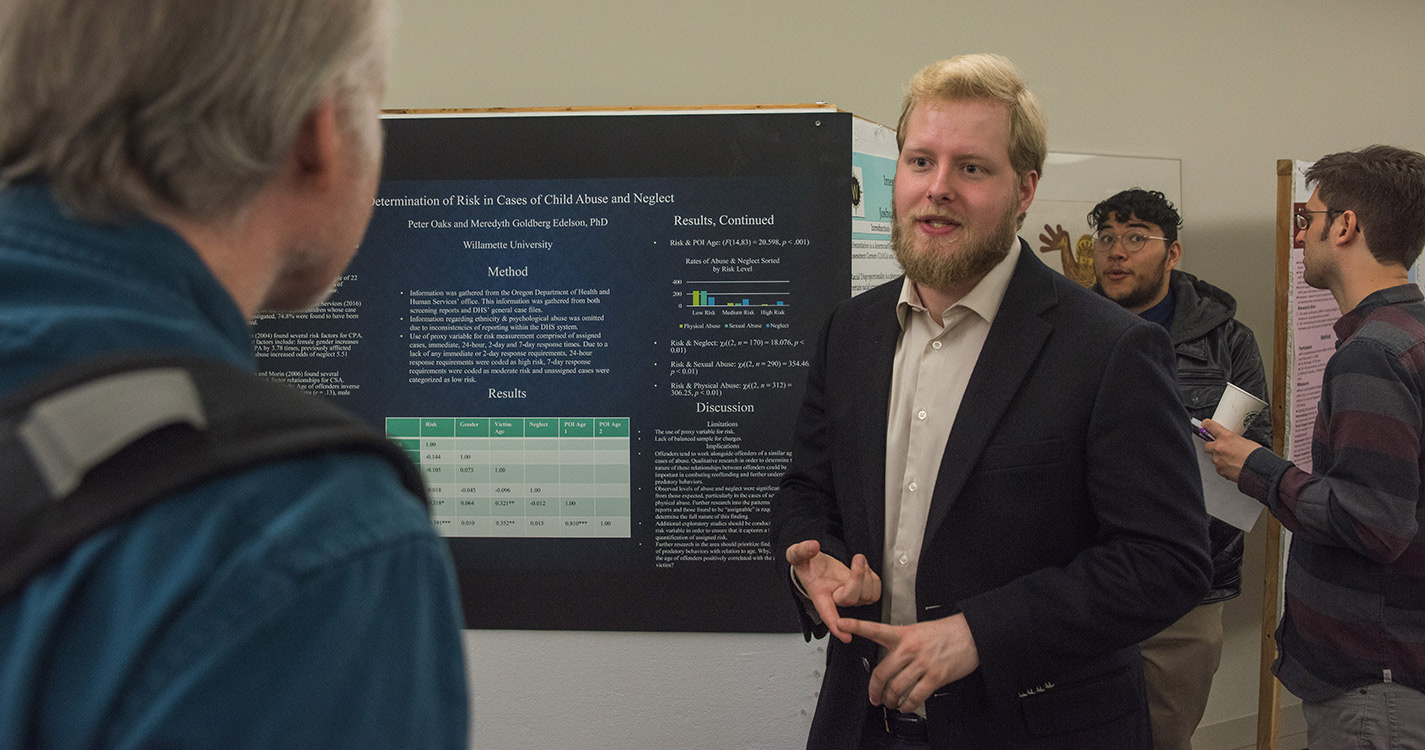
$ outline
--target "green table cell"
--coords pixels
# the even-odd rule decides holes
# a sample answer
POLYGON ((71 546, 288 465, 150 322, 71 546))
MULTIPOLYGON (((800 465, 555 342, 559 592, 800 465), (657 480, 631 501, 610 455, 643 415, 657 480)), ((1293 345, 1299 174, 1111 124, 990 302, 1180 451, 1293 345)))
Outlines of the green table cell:
POLYGON ((558 483, 560 479, 560 471, 561 467, 557 464, 526 464, 524 468, 524 482, 531 484, 541 483, 548 484, 558 483))
POLYGON ((490 419, 478 418, 476 419, 457 419, 455 426, 455 437, 487 437, 490 433, 490 419))
POLYGON ((492 521, 488 518, 459 517, 453 528, 442 529, 442 534, 449 536, 491 537, 492 521))
POLYGON ((630 472, 628 464, 611 464, 609 465, 595 465, 595 482, 601 484, 630 484, 630 472))
POLYGON ((529 516, 552 517, 560 515, 560 511, 557 499, 532 496, 527 499, 524 508, 525 515, 529 516))
POLYGON ((595 482, 595 466, 588 464, 567 464, 560 466, 559 477, 560 482, 565 483, 589 484, 595 482))
POLYGON ((596 440, 596 452, 604 455, 615 454, 625 454, 629 452, 630 448, 630 440, 627 438, 621 438, 615 437, 596 440))
POLYGON ((425 437, 454 437, 455 432, 454 419, 450 418, 420 418, 420 436, 425 437))
POLYGON ((525 483, 525 467, 521 464, 502 464, 493 462, 489 465, 490 473, 490 482, 500 484, 525 483))
POLYGON ((595 421, 595 437, 630 437, 630 418, 597 418, 595 421))
POLYGON ((452 455, 457 463, 488 465, 488 455, 487 450, 484 446, 478 445, 478 441, 460 441, 453 451, 448 451, 448 455, 452 455))
POLYGON ((592 437, 594 434, 594 420, 590 418, 565 418, 561 420, 560 433, 560 437, 592 437))
POLYGON ((493 536, 523 536, 523 531, 526 519, 496 518, 493 520, 491 534, 493 536))
POLYGON ((605 497, 596 499, 595 503, 596 510, 595 515, 602 517, 628 517, 630 514, 630 501, 628 497, 614 498, 605 497))
POLYGON ((456 481, 452 466, 446 465, 424 465, 422 468, 427 484, 448 484, 456 481))
POLYGON ((555 438, 559 437, 560 420, 549 418, 525 418, 525 437, 540 437, 555 438))
POLYGON ((559 502, 560 516, 570 516, 591 517, 596 515, 596 502, 594 498, 577 498, 565 497, 559 502))
POLYGON ((561 462, 561 453, 557 439, 526 439, 524 448, 523 459, 526 464, 552 463, 556 464, 561 462))
POLYGON ((489 423, 490 437, 522 437, 524 433, 525 420, 521 419, 490 418, 489 423))
POLYGON ((490 502, 488 498, 480 498, 461 496, 457 495, 455 501, 457 508, 457 514, 461 516, 489 516, 491 511, 490 502))
POLYGON ((461 484, 488 483, 490 479, 489 467, 482 465, 467 465, 455 464, 455 481, 461 484))
POLYGON ((487 504, 492 495, 489 487, 480 485, 469 485, 462 482, 457 482, 457 486, 454 490, 453 494, 458 497, 463 498, 478 498, 487 504))
POLYGON ((631 534, 631 520, 627 517, 621 518, 601 518, 597 520, 597 536, 608 538, 629 538, 631 534))
POLYGON ((386 435, 390 437, 419 437, 421 433, 420 430, 420 424, 421 420, 418 418, 397 418, 387 417, 385 423, 386 435))
POLYGON ((556 481, 542 484, 530 483, 523 486, 515 491, 517 495, 521 495, 528 499, 542 499, 557 498, 559 494, 559 487, 556 481))

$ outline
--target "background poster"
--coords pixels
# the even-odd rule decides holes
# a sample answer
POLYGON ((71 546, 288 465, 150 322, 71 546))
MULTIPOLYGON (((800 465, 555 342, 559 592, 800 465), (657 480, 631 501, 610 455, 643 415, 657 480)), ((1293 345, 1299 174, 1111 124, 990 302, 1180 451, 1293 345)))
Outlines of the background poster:
POLYGON ((831 307, 850 289, 851 115, 830 110, 804 111, 394 116, 386 118, 386 161, 371 223, 358 255, 330 299, 311 313, 263 316, 253 328, 262 374, 332 397, 405 446, 426 474, 435 522, 449 543, 460 579, 467 626, 512 629, 791 631, 798 627, 768 541, 770 499, 790 458, 791 437, 809 358, 831 307))
POLYGON ((901 270, 891 247, 893 188, 898 152, 895 130, 865 120, 853 119, 853 171, 855 183, 852 217, 851 292, 853 296, 901 276, 901 270))
MULTIPOLYGON (((1304 280, 1304 244, 1298 241, 1295 226, 1291 223, 1289 231, 1291 235, 1287 335, 1288 359, 1284 429, 1285 444, 1281 454, 1304 472, 1312 472, 1311 441, 1318 409, 1326 363, 1335 351, 1336 341, 1334 326, 1342 313, 1329 290, 1312 288, 1304 280)), ((1304 207, 1312 192, 1305 183, 1305 173, 1313 162, 1292 162, 1292 214, 1304 207)))

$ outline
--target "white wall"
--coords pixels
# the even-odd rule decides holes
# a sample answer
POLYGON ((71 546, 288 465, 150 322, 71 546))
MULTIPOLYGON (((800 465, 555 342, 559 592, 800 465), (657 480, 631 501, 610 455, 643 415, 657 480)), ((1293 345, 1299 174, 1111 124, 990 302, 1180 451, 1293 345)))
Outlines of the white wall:
MULTIPOLYGON (((1018 63, 1047 110, 1052 150, 1181 158, 1183 166, 1184 266, 1236 294, 1242 320, 1255 329, 1268 356, 1272 347, 1275 160, 1311 158, 1380 141, 1425 151, 1425 4, 1419 0, 1142 2, 1006 0, 967 2, 732 0, 689 2, 681 0, 528 0, 482 3, 447 0, 404 0, 386 105, 398 108, 753 104, 826 101, 873 120, 894 124, 904 81, 929 61, 964 52, 997 51, 1018 63)), ((821 653, 798 636, 473 631, 467 635, 475 706, 474 747, 508 750, 543 748, 776 748, 800 746, 818 684, 821 653)), ((1202 734, 1222 749, 1247 746, 1256 704, 1257 620, 1262 539, 1249 538, 1248 591, 1227 608, 1228 643, 1202 734)))

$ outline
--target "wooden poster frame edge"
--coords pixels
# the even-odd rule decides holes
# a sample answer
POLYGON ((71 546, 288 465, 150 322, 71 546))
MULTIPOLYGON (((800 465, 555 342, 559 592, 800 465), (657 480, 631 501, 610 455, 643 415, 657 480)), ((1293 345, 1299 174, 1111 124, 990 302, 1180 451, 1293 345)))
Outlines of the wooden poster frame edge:
MULTIPOLYGON (((1273 355, 1272 401, 1274 444, 1281 455, 1285 450, 1287 403, 1287 380, 1290 368, 1290 328, 1293 318, 1290 304, 1293 190, 1293 160, 1278 160, 1276 165, 1277 177, 1274 350, 1273 355)), ((1279 750, 1281 686, 1271 669, 1277 654, 1275 633, 1278 622, 1278 603, 1280 595, 1282 536, 1280 523, 1272 514, 1266 513, 1264 534, 1265 540, 1261 610, 1257 750, 1279 750)))
POLYGON ((738 111, 818 110, 843 111, 834 105, 823 103, 799 103, 793 104, 710 105, 686 106, 632 106, 616 107, 582 106, 511 108, 498 107, 490 108, 388 108, 382 110, 382 114, 395 115, 510 115, 533 114, 618 114, 641 113, 684 113, 738 111))

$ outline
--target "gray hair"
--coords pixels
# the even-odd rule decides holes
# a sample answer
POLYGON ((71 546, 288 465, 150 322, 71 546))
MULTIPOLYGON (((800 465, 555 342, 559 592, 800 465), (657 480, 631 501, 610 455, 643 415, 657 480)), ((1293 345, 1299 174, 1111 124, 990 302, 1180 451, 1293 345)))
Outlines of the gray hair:
POLYGON ((336 96, 344 124, 350 124, 353 93, 372 76, 383 76, 392 15, 389 0, 4 0, 0 5, 0 186, 28 179, 47 180, 61 204, 83 218, 109 222, 162 207, 205 221, 234 215, 274 176, 303 121, 323 97, 336 96))

